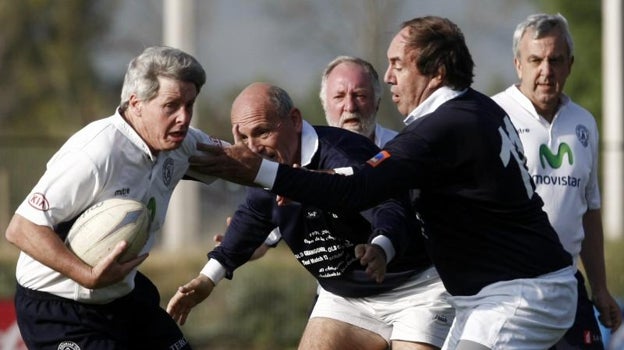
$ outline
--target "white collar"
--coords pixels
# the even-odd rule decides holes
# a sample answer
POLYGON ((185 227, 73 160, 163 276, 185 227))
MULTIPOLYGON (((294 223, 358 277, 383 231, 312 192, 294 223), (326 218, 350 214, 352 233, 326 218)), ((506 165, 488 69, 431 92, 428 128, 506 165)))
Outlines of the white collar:
POLYGON ((439 106, 451 99, 455 98, 465 93, 468 89, 460 90, 454 90, 446 86, 443 86, 435 91, 428 97, 419 105, 405 118, 403 122, 408 125, 417 119, 436 110, 439 106))
MULTIPOLYGON (((541 119, 546 120, 536 111, 535 107, 529 98, 521 92, 518 86, 514 84, 507 89, 511 96, 526 110, 530 112, 530 115, 537 120, 541 119)), ((553 118, 553 122, 558 115, 560 111, 570 102, 570 98, 566 95, 562 93, 560 96, 559 106, 553 118)))
POLYGON ((300 159, 302 167, 309 165, 312 159, 318 148, 318 135, 312 125, 302 119, 301 145, 301 159, 300 159))
POLYGON ((134 144, 139 148, 145 152, 151 161, 156 161, 156 157, 151 151, 148 146, 136 131, 123 117, 118 109, 113 117, 113 122, 116 127, 121 132, 134 144))

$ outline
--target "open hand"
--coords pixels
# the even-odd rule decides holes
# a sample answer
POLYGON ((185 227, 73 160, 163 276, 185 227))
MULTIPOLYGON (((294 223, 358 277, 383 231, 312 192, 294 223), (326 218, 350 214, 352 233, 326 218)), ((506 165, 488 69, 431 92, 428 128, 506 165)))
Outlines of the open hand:
POLYGON ((355 256, 360 259, 361 266, 366 266, 366 273, 378 283, 383 282, 386 270, 386 259, 384 251, 380 246, 373 244, 358 244, 355 248, 355 256))

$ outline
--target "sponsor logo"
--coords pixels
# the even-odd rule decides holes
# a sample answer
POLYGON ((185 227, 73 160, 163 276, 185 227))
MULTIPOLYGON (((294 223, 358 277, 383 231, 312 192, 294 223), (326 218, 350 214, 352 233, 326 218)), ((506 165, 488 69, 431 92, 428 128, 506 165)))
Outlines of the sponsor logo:
POLYGON ((390 153, 384 150, 383 150, 377 154, 367 161, 367 162, 370 166, 375 167, 377 166, 385 160, 391 157, 390 153))
POLYGON ((576 134, 579 141, 584 147, 588 147, 589 137, 589 132, 587 128, 583 125, 577 125, 576 128, 576 134))
POLYGON ((174 167, 174 163, 173 159, 169 158, 167 158, 164 162, 162 170, 162 174, 163 182, 167 187, 171 184, 173 171, 174 167))
POLYGON ((62 341, 57 348, 57 350, 80 350, 81 348, 75 342, 71 341, 62 341))
POLYGON ((546 167, 546 162, 552 169, 558 169, 563 164, 565 156, 567 155, 569 165, 573 165, 574 159, 571 147, 565 143, 561 143, 559 146, 556 154, 553 154, 550 149, 546 144, 542 144, 539 149, 540 161, 542 168, 545 169, 546 167))
POLYGON ((449 323, 448 322, 447 316, 439 314, 435 314, 433 318, 435 320, 433 321, 441 322, 445 324, 449 323))
POLYGON ((545 185, 554 185, 576 187, 580 187, 582 183, 582 179, 570 176, 560 176, 538 175, 533 175, 532 177, 535 184, 538 185, 544 184, 545 185))
POLYGON ((40 193, 33 193, 31 197, 28 199, 28 203, 34 208, 38 210, 45 211, 49 210, 49 204, 44 194, 40 193))
POLYGON ((114 192, 114 196, 120 196, 124 197, 129 195, 130 191, 130 189, 128 188, 124 188, 117 190, 114 192))

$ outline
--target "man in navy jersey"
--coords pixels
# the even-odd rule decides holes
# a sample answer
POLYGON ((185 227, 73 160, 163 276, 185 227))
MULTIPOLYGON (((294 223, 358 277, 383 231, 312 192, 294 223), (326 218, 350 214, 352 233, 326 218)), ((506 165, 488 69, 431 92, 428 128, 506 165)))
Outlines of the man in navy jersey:
POLYGON ((389 64, 384 79, 391 87, 392 98, 408 125, 377 154, 348 176, 308 172, 261 158, 249 150, 237 136, 235 145, 224 149, 200 145, 207 155, 190 159, 196 170, 242 184, 256 184, 293 200, 305 201, 328 209, 367 208, 400 191, 411 190, 415 210, 424 223, 424 230, 429 252, 455 307, 456 316, 443 349, 477 350, 492 349, 545 349, 557 342, 573 322, 577 295, 572 258, 563 248, 542 207, 542 199, 534 192, 534 185, 525 166, 519 137, 505 112, 491 99, 471 88, 474 64, 460 29, 448 19, 429 16, 406 21, 391 42, 387 52, 389 64))
MULTIPOLYGON (((181 288, 171 300, 167 309, 173 317, 183 323, 191 308, 209 296, 216 284, 224 277, 231 278, 235 269, 245 263, 275 227, 279 227, 282 238, 288 245, 297 259, 317 280, 321 286, 319 295, 299 345, 299 349, 386 349, 391 343, 393 348, 410 349, 436 349, 441 347, 447 335, 454 313, 446 299, 448 295, 426 253, 419 226, 409 207, 407 192, 403 192, 403 200, 395 199, 385 201, 371 211, 343 210, 327 211, 305 203, 288 202, 263 189, 249 188, 246 199, 234 214, 221 244, 208 254, 209 260, 200 275, 181 288)), ((332 169, 348 175, 352 166, 358 165, 380 150, 366 137, 339 128, 309 125, 283 89, 264 83, 254 83, 245 88, 233 102, 231 114, 232 124, 237 125, 242 141, 263 157, 288 164, 297 164, 308 169, 332 169)))
MULTIPOLYGON (((379 147, 383 147, 385 143, 394 137, 397 133, 396 131, 386 128, 377 122, 377 112, 381 103, 382 89, 378 74, 372 64, 361 58, 350 56, 339 56, 328 63, 322 74, 319 96, 325 115, 326 120, 328 125, 352 131, 367 137, 379 147)), ((265 243, 257 249, 251 259, 263 257, 270 247, 277 245, 282 237, 277 229, 270 234, 265 243)), ((223 234, 218 234, 214 236, 215 242, 220 243, 223 238, 223 234)))

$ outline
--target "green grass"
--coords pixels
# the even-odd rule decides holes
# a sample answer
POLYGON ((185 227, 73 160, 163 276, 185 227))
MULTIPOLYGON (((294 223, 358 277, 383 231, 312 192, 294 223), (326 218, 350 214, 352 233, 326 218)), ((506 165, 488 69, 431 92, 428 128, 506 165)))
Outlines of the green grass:
MULTIPOLYGON (((245 265, 235 272, 234 280, 223 280, 215 289, 210 297, 194 308, 182 329, 197 349, 207 348, 219 350, 253 349, 257 350, 272 349, 295 349, 306 322, 309 309, 315 292, 316 282, 296 261, 289 250, 281 243, 277 248, 272 250, 263 258, 245 265)), ((161 303, 165 308, 167 303, 178 287, 196 276, 206 261, 205 250, 198 249, 177 253, 169 253, 154 251, 140 269, 144 273, 152 279, 161 292, 161 303)), ((605 246, 608 284, 613 295, 624 300, 624 259, 621 252, 624 251, 624 240, 606 242, 605 246)), ((3 239, 0 244, 0 298, 10 298, 14 291, 14 270, 18 252, 3 239)))

